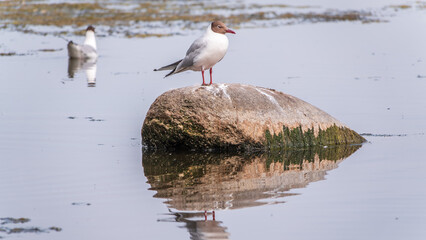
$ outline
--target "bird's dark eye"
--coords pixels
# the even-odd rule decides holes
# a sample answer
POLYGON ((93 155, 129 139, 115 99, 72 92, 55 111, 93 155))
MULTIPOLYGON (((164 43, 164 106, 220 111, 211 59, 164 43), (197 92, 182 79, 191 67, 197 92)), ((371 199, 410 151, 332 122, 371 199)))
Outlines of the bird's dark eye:
POLYGON ((217 26, 218 28, 222 28, 222 26, 220 25, 217 26))

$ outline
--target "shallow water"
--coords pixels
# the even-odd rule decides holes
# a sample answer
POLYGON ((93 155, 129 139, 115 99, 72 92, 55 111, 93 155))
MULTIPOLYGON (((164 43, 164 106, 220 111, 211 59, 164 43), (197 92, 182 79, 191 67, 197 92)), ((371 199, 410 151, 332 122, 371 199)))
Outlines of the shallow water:
MULTIPOLYGON (((30 222, 2 224, 0 229, 25 228, 39 228, 47 232, 7 233, 0 230, 0 237, 7 239, 166 239, 207 239, 212 236, 233 239, 373 239, 424 239, 426 218, 425 161, 424 151, 426 144, 426 68, 425 32, 421 31, 426 23, 424 11, 413 9, 399 12, 387 22, 364 24, 358 22, 310 23, 259 29, 239 29, 236 35, 229 36, 230 48, 225 58, 214 68, 214 82, 243 83, 272 88, 298 97, 324 110, 360 133, 372 133, 365 136, 368 142, 351 154, 335 159, 284 158, 273 159, 263 156, 173 155, 168 157, 142 155, 140 131, 145 115, 154 99, 169 89, 201 84, 200 73, 189 72, 163 79, 164 74, 151 70, 180 58, 194 38, 204 29, 187 35, 162 38, 133 39, 106 37, 97 39, 100 57, 96 63, 79 63, 80 69, 70 77, 64 40, 54 37, 0 31, 1 49, 9 49, 25 55, 0 57, 0 214, 0 218, 29 218, 30 222), (189 159, 184 164, 155 169, 171 159, 189 159), (57 51, 37 51, 41 49, 62 49, 57 51), (209 210, 206 222, 203 209, 209 210), (62 230, 47 230, 55 226, 62 230), (211 214, 215 208, 215 222, 211 214)), ((83 37, 72 37, 79 43, 83 37)))

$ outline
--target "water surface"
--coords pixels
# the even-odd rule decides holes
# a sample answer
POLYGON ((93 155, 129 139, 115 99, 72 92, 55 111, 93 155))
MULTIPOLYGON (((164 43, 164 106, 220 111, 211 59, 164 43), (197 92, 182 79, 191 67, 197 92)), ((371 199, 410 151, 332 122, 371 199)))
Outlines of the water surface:
MULTIPOLYGON (((190 44, 204 30, 204 26, 184 34, 161 38, 127 38, 111 36, 98 38, 100 57, 95 63, 70 63, 66 56, 65 41, 52 35, 27 34, 8 30, 0 30, 0 52, 16 52, 24 55, 0 56, 0 214, 0 218, 25 218, 31 221, 2 224, 0 229, 39 228, 42 232, 0 233, 4 239, 169 239, 206 239, 212 232, 225 239, 313 239, 424 239, 426 218, 425 162, 424 149, 426 141, 426 78, 425 26, 426 20, 423 10, 414 8, 397 12, 385 22, 374 23, 350 22, 305 23, 263 28, 241 28, 230 38, 230 48, 225 58, 214 69, 214 83, 243 83, 272 88, 298 97, 326 111, 359 133, 364 133, 368 143, 347 155, 332 159, 320 158, 320 154, 303 155, 289 164, 293 158, 269 158, 265 156, 234 156, 192 155, 150 156, 142 154, 140 130, 149 105, 161 94, 169 89, 201 84, 199 72, 186 72, 166 79, 153 69, 181 58, 190 44), (209 211, 206 222, 203 208, 209 211), (211 218, 215 208, 215 221, 211 218), (56 226, 60 231, 48 229, 56 226)), ((82 37, 69 35, 76 42, 84 41, 82 37)), ((369 5, 350 3, 366 10, 369 5)), ((323 0, 322 8, 334 7, 323 0)), ((382 1, 384 6, 395 2, 382 1)))

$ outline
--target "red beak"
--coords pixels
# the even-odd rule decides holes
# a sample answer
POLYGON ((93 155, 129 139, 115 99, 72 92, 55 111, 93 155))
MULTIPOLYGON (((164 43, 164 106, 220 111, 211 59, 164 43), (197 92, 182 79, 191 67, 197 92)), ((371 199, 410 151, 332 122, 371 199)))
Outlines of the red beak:
POLYGON ((233 30, 229 29, 227 29, 226 32, 229 33, 236 34, 233 30))

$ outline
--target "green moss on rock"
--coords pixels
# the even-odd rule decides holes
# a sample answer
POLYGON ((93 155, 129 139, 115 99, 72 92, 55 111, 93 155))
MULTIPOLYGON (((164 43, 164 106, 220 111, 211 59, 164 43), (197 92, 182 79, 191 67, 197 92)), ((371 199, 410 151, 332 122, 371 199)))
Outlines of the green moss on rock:
POLYGON ((354 131, 348 128, 344 127, 339 127, 334 125, 324 130, 323 131, 320 127, 316 136, 315 133, 315 129, 311 128, 305 131, 303 131, 301 126, 291 129, 283 125, 283 131, 276 134, 271 135, 270 131, 268 130, 265 131, 265 149, 272 151, 296 148, 306 148, 318 146, 329 146, 351 144, 359 144, 367 141, 361 136, 354 131))

